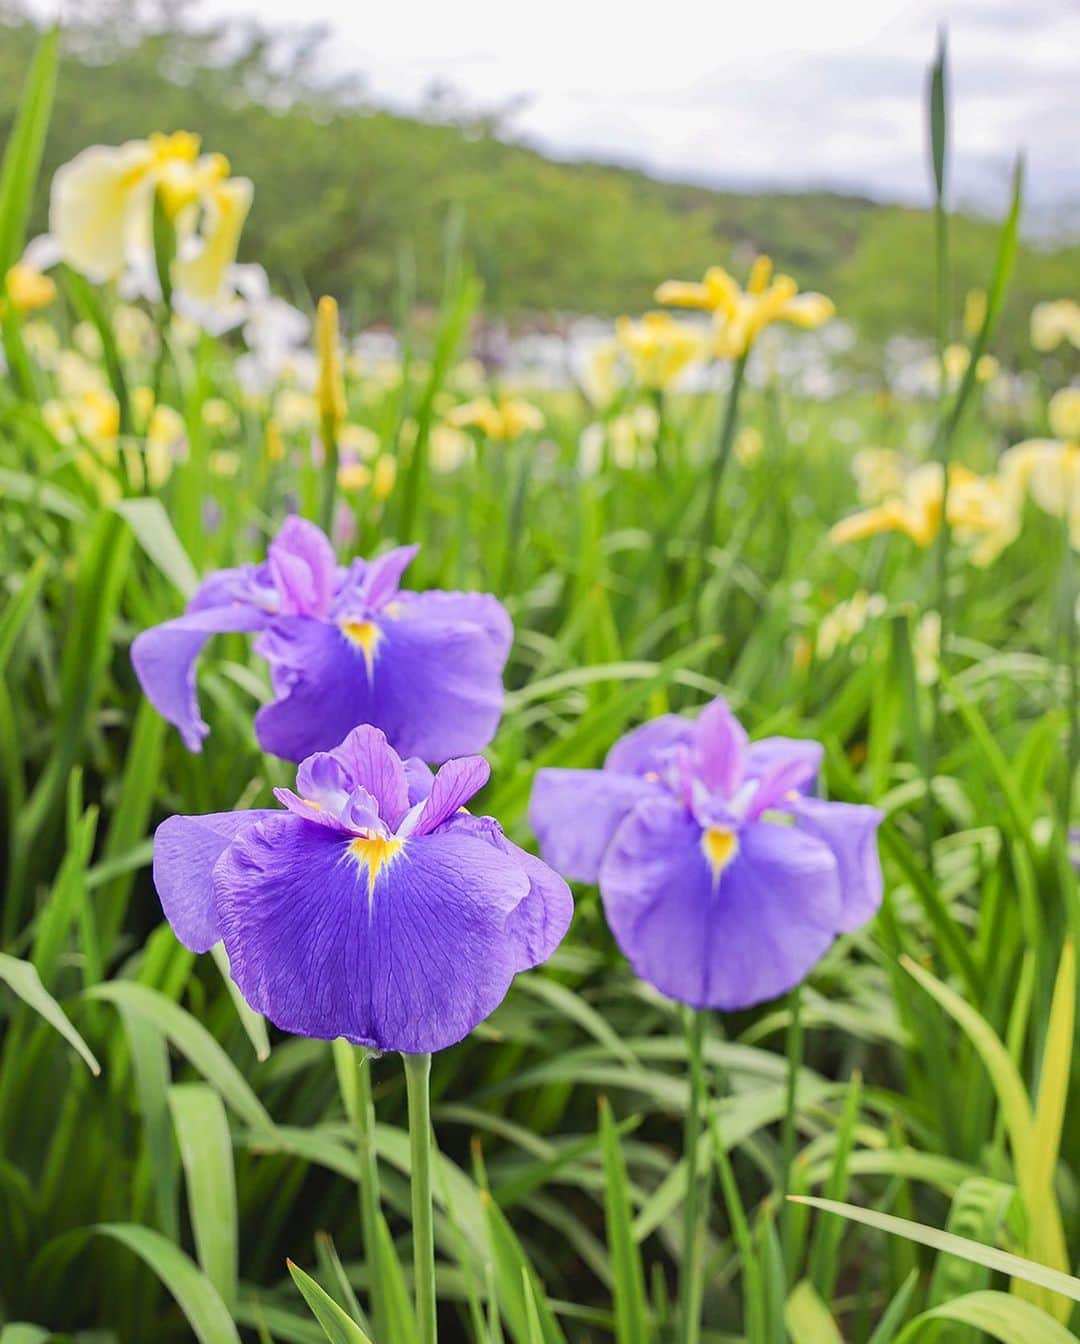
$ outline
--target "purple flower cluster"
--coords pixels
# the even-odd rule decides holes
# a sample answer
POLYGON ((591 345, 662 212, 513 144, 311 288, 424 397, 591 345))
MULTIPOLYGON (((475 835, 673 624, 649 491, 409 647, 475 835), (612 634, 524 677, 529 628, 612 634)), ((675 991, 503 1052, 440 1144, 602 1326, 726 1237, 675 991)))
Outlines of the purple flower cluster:
POLYGON ((598 883, 609 925, 636 972, 671 997, 699 1008, 741 1009, 776 996, 797 984, 840 933, 866 923, 880 903, 883 886, 875 839, 882 814, 873 807, 821 801, 808 795, 820 768, 822 749, 816 742, 771 737, 752 744, 723 699, 707 705, 695 722, 669 714, 626 735, 613 747, 602 770, 539 770, 531 802, 531 821, 545 858, 568 878, 598 883))
POLYGON ((377 728, 359 727, 331 752, 312 755, 299 766, 296 791, 276 790, 281 809, 168 818, 155 836, 154 878, 166 915, 182 943, 200 953, 223 939, 234 979, 248 1003, 284 1030, 316 1038, 340 1037, 381 1050, 418 1053, 442 1049, 458 1041, 500 1004, 515 974, 549 958, 567 930, 573 909, 569 889, 551 869, 507 840, 495 819, 469 815, 463 807, 488 779, 488 764, 480 757, 450 760, 434 775, 420 759, 401 760, 377 728))
POLYGON ((512 628, 504 607, 491 595, 399 590, 415 546, 338 566, 328 539, 312 524, 289 518, 261 564, 218 572, 204 581, 182 616, 138 635, 131 656, 146 694, 194 752, 207 732, 197 706, 194 664, 214 632, 255 632, 255 649, 269 664, 274 698, 255 717, 255 732, 266 751, 300 762, 295 790, 275 790, 279 808, 167 819, 155 835, 154 878, 166 916, 182 943, 200 953, 223 940, 234 979, 248 1003, 284 1030, 412 1054, 441 1049, 461 1039, 500 1004, 515 974, 548 959, 568 929, 573 905, 564 877, 598 883, 611 929, 637 973, 668 995, 696 1007, 735 1009, 761 1002, 797 984, 839 933, 866 922, 882 900, 875 808, 822 801, 811 796, 823 754, 819 744, 776 737, 753 743, 721 699, 692 721, 668 714, 630 733, 613 747, 602 770, 541 770, 536 777, 530 816, 546 863, 509 842, 494 818, 472 815, 465 806, 488 780, 488 765, 476 754, 497 731, 512 628))
POLYGON ((201 584, 182 616, 139 634, 132 646, 132 661, 144 691, 157 710, 178 728, 189 751, 198 751, 209 730, 199 715, 195 685, 195 662, 212 633, 257 632, 256 651, 269 663, 274 699, 255 714, 255 732, 264 750, 293 762, 335 746, 359 723, 380 727, 397 751, 435 762, 481 750, 495 734, 503 706, 502 674, 512 640, 512 625, 503 604, 488 594, 401 591, 398 583, 419 548, 399 547, 370 562, 358 558, 348 567, 338 565, 328 538, 313 524, 290 516, 270 546, 265 563, 218 571, 201 584))

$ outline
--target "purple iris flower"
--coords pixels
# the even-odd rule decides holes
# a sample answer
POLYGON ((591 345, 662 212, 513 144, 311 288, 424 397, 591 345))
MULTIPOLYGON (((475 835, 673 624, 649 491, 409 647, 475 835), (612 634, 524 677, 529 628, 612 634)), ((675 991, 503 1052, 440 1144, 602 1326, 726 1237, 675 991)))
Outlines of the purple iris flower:
POLYGON ((154 880, 167 918, 181 942, 198 953, 223 939, 234 979, 249 1004, 284 1030, 309 1037, 345 1039, 380 1050, 419 1054, 458 1042, 501 1003, 515 974, 547 960, 564 936, 573 910, 567 883, 546 865, 507 840, 495 819, 468 814, 464 805, 488 781, 488 765, 480 756, 450 760, 435 775, 417 758, 402 761, 377 728, 358 727, 333 751, 312 755, 299 766, 296 791, 274 791, 284 808, 169 818, 158 827, 154 843, 154 880))
POLYGON ((263 749, 293 762, 336 745, 359 723, 375 724, 401 754, 436 762, 481 750, 495 735, 503 704, 502 674, 513 637, 508 612, 493 595, 471 593, 399 591, 399 581, 419 548, 401 546, 371 561, 356 559, 348 567, 337 565, 330 541, 317 526, 294 516, 285 521, 262 564, 222 570, 209 576, 195 593, 182 616, 141 633, 132 644, 132 660, 144 692, 158 711, 178 728, 188 750, 198 751, 209 730, 198 713, 194 665, 208 637, 217 632, 257 632, 256 651, 269 662, 274 699, 255 714, 255 732, 263 749))
POLYGON ((820 767, 823 750, 816 742, 773 737, 752 743, 724 700, 716 699, 694 721, 666 714, 628 734, 612 748, 602 770, 541 769, 535 780, 529 815, 544 858, 563 874, 581 882, 598 882, 609 925, 637 974, 669 996, 698 1008, 741 1009, 774 997, 799 983, 837 935, 866 923, 881 903, 882 879, 875 835, 883 815, 873 807, 822 801, 808 795, 820 767))

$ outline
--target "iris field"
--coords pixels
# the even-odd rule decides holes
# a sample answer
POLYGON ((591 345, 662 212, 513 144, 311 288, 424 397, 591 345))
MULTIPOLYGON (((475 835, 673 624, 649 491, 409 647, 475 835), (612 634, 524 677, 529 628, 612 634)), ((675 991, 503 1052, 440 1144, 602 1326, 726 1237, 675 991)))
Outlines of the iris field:
POLYGON ((444 230, 442 305, 427 319, 402 294, 394 341, 352 330, 330 297, 306 313, 275 297, 259 267, 234 265, 254 184, 191 134, 89 148, 52 179, 49 237, 26 236, 55 89, 58 34, 39 46, 0 172, 0 325, 0 791, 4 837, 0 967, 0 1341, 542 1344, 1069 1342, 1080 1292, 1080 1138, 1076 1036, 1080 307, 1069 294, 1035 308, 1026 376, 996 363, 994 340, 1019 244, 1021 166, 982 290, 956 293, 948 211, 948 64, 942 49, 927 80, 928 161, 936 206, 936 339, 921 394, 863 389, 813 400, 792 386, 785 354, 820 341, 844 315, 761 258, 693 278, 657 276, 656 312, 621 319, 559 386, 508 374, 472 354, 484 298, 454 213, 444 230))

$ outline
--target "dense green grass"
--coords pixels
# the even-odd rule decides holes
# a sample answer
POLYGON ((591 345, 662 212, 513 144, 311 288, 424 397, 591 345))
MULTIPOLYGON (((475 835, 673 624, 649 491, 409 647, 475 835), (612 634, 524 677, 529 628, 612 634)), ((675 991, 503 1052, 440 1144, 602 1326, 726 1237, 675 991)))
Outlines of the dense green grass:
MULTIPOLYGON (((727 694, 752 732, 815 736, 825 744, 828 794, 882 806, 886 902, 873 925, 840 941, 797 993, 758 1011, 709 1020, 703 1049, 708 1121, 698 1158, 712 1178, 701 1274, 705 1341, 816 1341, 1066 1340, 1080 1233, 1080 1149, 1074 1045, 1076 878, 1067 853, 1068 599, 1058 528, 1032 512, 1018 541, 988 570, 895 537, 835 550, 827 529, 856 504, 850 438, 907 448, 951 424, 954 404, 798 403, 779 385, 747 389, 743 421, 762 430, 762 456, 729 463, 705 557, 697 545, 721 409, 704 397, 671 399, 659 464, 580 472, 584 405, 571 393, 545 397, 546 431, 436 475, 425 438, 448 389, 476 289, 451 255, 435 356, 406 364, 395 385, 351 377, 348 420, 372 428, 400 466, 390 497, 348 496, 361 554, 414 538, 423 544, 410 583, 497 591, 516 621, 506 718, 489 752, 493 781, 477 803, 527 844, 526 801, 538 765, 597 765, 616 736, 649 715, 727 694), (860 589, 885 595, 885 611, 827 658, 811 652, 822 617, 860 589), (913 634, 938 601, 942 560, 949 598, 946 648, 934 686, 916 677, 913 634), (782 1198, 788 1192, 859 1205, 870 1227, 782 1198), (969 1239, 919 1245, 919 1228, 874 1229, 873 1210, 969 1239)), ((233 996, 220 960, 188 954, 163 923, 149 875, 151 829, 166 814, 266 805, 290 769, 257 751, 250 721, 269 687, 243 636, 217 639, 204 660, 201 689, 212 736, 194 757, 140 697, 127 654, 135 632, 178 613, 200 573, 260 557, 288 507, 317 516, 323 482, 306 430, 286 434, 284 458, 266 453, 266 409, 240 396, 225 342, 172 340, 161 366, 162 400, 183 414, 189 455, 151 495, 132 485, 142 439, 101 465, 121 494, 110 499, 40 414, 55 382, 7 317, 8 378, 0 385, 0 782, 5 840, 0 1026, 0 1342, 21 1344, 66 1331, 88 1341, 360 1340, 412 1344, 409 1158, 401 1061, 360 1064, 350 1049, 278 1035, 233 996), (209 428, 203 407, 219 396, 237 408, 236 428, 209 428), (364 1222, 375 1231, 380 1272, 362 1252, 364 1222)), ((443 1338, 530 1344, 609 1339, 635 1344, 674 1338, 687 1162, 681 1139, 689 1095, 684 1027, 675 1006, 635 980, 613 945, 594 889, 579 889, 572 931, 550 965, 521 977, 492 1019, 434 1063, 436 1241, 443 1338)), ((0 271, 18 255, 48 106, 49 51, 44 52, 0 185, 0 271)), ((1009 440, 974 395, 947 436, 953 458, 985 470, 1009 440)), ((96 316, 108 337, 113 298, 65 278, 55 320, 66 341, 76 314, 96 316)), ((154 379, 152 362, 115 355, 108 373, 117 396, 154 379)))

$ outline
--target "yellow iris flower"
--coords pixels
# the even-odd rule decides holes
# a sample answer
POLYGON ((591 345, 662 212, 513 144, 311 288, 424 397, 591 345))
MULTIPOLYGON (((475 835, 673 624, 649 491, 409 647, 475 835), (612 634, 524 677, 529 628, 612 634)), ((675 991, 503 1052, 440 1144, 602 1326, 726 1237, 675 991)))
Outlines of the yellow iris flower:
POLYGON ((480 430, 486 438, 494 442, 509 443, 519 438, 525 433, 542 429, 545 422, 542 412, 533 404, 523 399, 502 395, 496 400, 486 397, 477 398, 454 408, 447 417, 447 423, 458 428, 474 428, 480 430))
POLYGON ((651 312, 636 320, 625 316, 618 319, 615 325, 617 347, 627 356, 636 382, 643 388, 660 391, 670 387, 689 364, 706 353, 705 344, 700 334, 665 312, 651 312))
POLYGON ((738 358, 747 354, 762 331, 772 323, 783 321, 808 330, 820 327, 835 315, 835 306, 825 295, 813 292, 799 293, 797 283, 787 275, 774 275, 772 259, 761 254, 753 262, 745 291, 722 267, 709 267, 701 282, 667 281, 656 290, 656 302, 673 306, 697 309, 711 313, 714 325, 713 352, 718 358, 738 358))
POLYGON ((1039 303, 1032 310, 1030 322, 1030 338, 1033 348, 1044 353, 1052 351, 1064 342, 1068 342, 1074 347, 1080 349, 1080 303, 1072 299, 1063 299, 1055 301, 1039 303))
POLYGON ((1010 449, 1004 456, 1003 465, 1020 492, 1028 492, 1037 505, 1052 516, 1067 519, 1071 544, 1080 550, 1080 388, 1064 388, 1054 395, 1049 404, 1049 422, 1053 438, 1027 440, 1010 449))
POLYGON ((172 277, 177 288, 195 299, 211 302, 223 291, 226 271, 235 260, 240 233, 250 207, 253 188, 248 178, 228 178, 229 164, 221 154, 199 155, 199 137, 183 131, 112 146, 91 146, 59 169, 53 180, 50 204, 50 226, 67 264, 99 283, 119 276, 133 260, 151 255, 153 204, 156 191, 177 231, 177 250, 172 277))
MULTIPOLYGON (((1021 498, 1010 475, 982 477, 959 463, 949 467, 948 522, 958 541, 968 547, 971 561, 981 567, 988 565, 1019 535, 1021 498)), ((837 546, 887 532, 901 532, 922 549, 932 545, 942 525, 944 474, 939 463, 925 463, 906 474, 901 491, 878 504, 844 519, 830 530, 830 540, 837 546)))

